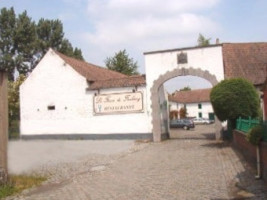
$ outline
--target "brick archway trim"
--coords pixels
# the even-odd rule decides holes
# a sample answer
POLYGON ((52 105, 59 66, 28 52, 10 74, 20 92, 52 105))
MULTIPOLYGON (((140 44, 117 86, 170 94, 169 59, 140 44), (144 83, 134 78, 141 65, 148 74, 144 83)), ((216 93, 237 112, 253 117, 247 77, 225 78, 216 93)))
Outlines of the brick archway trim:
MULTIPOLYGON (((153 141, 156 142, 160 142, 163 138, 167 137, 161 133, 160 120, 160 107, 158 99, 158 91, 161 85, 168 80, 179 76, 183 76, 190 75, 200 77, 205 79, 210 82, 214 87, 218 82, 215 76, 215 75, 210 74, 207 70, 204 71, 199 68, 197 70, 191 67, 189 68, 185 68, 175 69, 171 71, 168 71, 164 74, 159 76, 159 78, 153 82, 153 85, 150 90, 151 92, 151 99, 152 119, 152 123, 153 141)), ((216 139, 220 139, 220 133, 222 126, 219 120, 215 116, 215 135, 216 139)))

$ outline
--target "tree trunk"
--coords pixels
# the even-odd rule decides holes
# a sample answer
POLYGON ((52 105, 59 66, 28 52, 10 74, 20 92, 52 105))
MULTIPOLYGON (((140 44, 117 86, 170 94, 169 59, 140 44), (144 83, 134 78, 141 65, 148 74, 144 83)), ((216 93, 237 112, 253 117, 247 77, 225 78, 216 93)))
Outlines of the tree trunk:
POLYGON ((7 165, 7 152, 8 134, 8 106, 7 87, 7 74, 4 72, 0 72, 0 185, 6 183, 7 181, 8 170, 7 165))

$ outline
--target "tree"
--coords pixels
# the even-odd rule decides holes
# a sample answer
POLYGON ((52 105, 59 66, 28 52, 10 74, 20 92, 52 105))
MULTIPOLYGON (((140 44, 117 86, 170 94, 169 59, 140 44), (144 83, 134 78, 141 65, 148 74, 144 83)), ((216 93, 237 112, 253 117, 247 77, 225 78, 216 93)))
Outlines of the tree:
POLYGON ((191 91, 191 88, 188 86, 185 87, 179 90, 180 91, 191 91))
POLYGON ((120 51, 117 53, 115 53, 115 56, 110 58, 109 56, 105 61, 106 67, 111 70, 112 70, 128 75, 135 75, 139 74, 137 70, 138 66, 137 67, 137 62, 134 62, 132 58, 130 58, 125 49, 121 51, 120 51))
POLYGON ((33 66, 33 65, 36 61, 34 57, 34 55, 36 52, 36 31, 35 24, 28 15, 26 11, 25 11, 21 14, 20 14, 16 20, 16 24, 14 32, 14 44, 15 56, 14 54, 13 59, 15 62, 15 69, 20 73, 18 74, 23 74, 25 75, 32 70, 33 66))
POLYGON ((15 81, 9 81, 8 84, 8 111, 9 123, 10 137, 16 137, 19 135, 14 135, 19 133, 19 128, 20 110, 20 105, 19 88, 26 78, 27 77, 21 74, 15 81))
POLYGON ((186 118, 187 116, 187 111, 186 107, 181 107, 179 111, 180 116, 181 120, 182 118, 186 118))
POLYGON ((250 117, 255 118, 259 117, 260 109, 260 103, 259 96, 257 92, 252 83, 245 79, 241 78, 235 78, 231 79, 227 79, 222 81, 214 87, 211 91, 210 98, 214 111, 220 121, 230 120, 231 124, 235 125, 235 120, 239 117, 246 118, 250 117))
POLYGON ((13 120, 18 120, 20 117, 20 112, 19 114, 20 109, 19 98, 19 88, 22 83, 23 83, 27 76, 21 75, 13 82, 14 81, 9 81, 8 86, 8 98, 9 112, 9 116, 10 122, 13 120))
POLYGON ((60 20, 49 20, 42 18, 41 18, 38 23, 36 29, 36 34, 37 32, 39 50, 43 53, 41 54, 45 54, 48 48, 50 47, 55 49, 59 48, 60 44, 61 46, 63 41, 64 36, 63 29, 63 25, 60 20))
POLYGON ((198 41, 198 46, 209 46, 210 44, 210 42, 211 38, 207 38, 209 39, 205 38, 202 34, 199 34, 198 41))
POLYGON ((4 70, 7 71, 9 79, 13 79, 13 74, 15 66, 14 62, 13 57, 15 53, 14 46, 14 33, 16 21, 16 18, 15 13, 13 8, 9 9, 3 8, 0 12, 0 70, 4 70))
POLYGON ((15 72, 26 75, 33 70, 39 61, 47 51, 49 47, 50 47, 62 53, 75 58, 83 60, 83 58, 81 50, 77 48, 73 49, 71 43, 64 37, 63 26, 62 22, 59 20, 54 20, 40 19, 37 24, 28 16, 26 11, 25 11, 17 17, 14 11, 13 6, 9 9, 3 8, 0 12, 0 69, 7 71, 8 73, 9 80, 13 81, 15 72))

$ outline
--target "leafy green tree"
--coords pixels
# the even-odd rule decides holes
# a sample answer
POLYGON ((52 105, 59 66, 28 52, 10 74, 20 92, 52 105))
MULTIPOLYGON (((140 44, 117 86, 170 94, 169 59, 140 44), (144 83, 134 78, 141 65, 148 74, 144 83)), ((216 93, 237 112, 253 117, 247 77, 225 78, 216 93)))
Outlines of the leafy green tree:
POLYGON ((63 40, 64 38, 63 25, 60 20, 50 20, 42 18, 41 18, 38 23, 36 29, 38 41, 38 45, 43 55, 44 54, 45 54, 48 48, 52 47, 50 48, 58 49, 60 45, 62 45, 63 40))
POLYGON ((5 70, 8 72, 9 79, 11 80, 15 79, 13 74, 15 67, 15 62, 13 58, 15 54, 14 43, 13 37, 14 39, 14 33, 16 22, 16 18, 15 13, 13 8, 9 9, 3 8, 0 12, 0 69, 5 70))
POLYGON ((109 56, 105 61, 106 67, 111 70, 112 70, 128 75, 135 75, 139 74, 137 70, 138 66, 137 67, 137 62, 133 62, 135 61, 131 58, 130 58, 125 49, 121 51, 120 51, 117 53, 115 53, 115 56, 110 58, 109 56))
POLYGON ((26 78, 26 76, 25 75, 21 75, 14 81, 9 81, 8 86, 8 97, 9 115, 9 123, 12 123, 13 120, 17 120, 20 118, 20 114, 19 93, 19 88, 20 86, 26 78))
POLYGON ((228 79, 222 81, 213 88, 210 95, 210 99, 215 113, 217 115, 218 119, 222 121, 229 120, 234 128, 235 120, 239 117, 246 118, 250 117, 255 118, 259 117, 260 109, 260 103, 259 96, 255 88, 252 83, 245 79, 241 78, 234 78, 232 79, 228 79))
POLYGON ((84 60, 84 58, 83 58, 81 49, 75 48, 73 52, 73 57, 80 60, 84 60))
POLYGON ((9 80, 14 80, 15 71, 21 74, 27 75, 28 73, 32 71, 39 61, 47 51, 49 47, 50 47, 62 53, 75 58, 83 60, 83 58, 81 50, 77 48, 73 49, 71 43, 64 37, 63 26, 61 20, 52 20, 40 19, 37 24, 28 16, 26 11, 25 11, 17 16, 16 15, 12 6, 10 9, 4 8, 0 9, 0 69, 3 69, 8 72, 9 80))
POLYGON ((39 59, 43 57, 43 56, 49 48, 52 48, 68 56, 73 57, 77 59, 84 60, 81 50, 77 48, 73 49, 72 45, 68 39, 64 38, 63 25, 61 21, 59 20, 51 20, 43 19, 43 18, 39 20, 36 30, 37 28, 37 36, 39 52, 38 57, 39 59))
POLYGON ((188 86, 185 87, 179 90, 182 91, 191 91, 191 88, 188 86))
POLYGON ((198 42, 198 46, 209 46, 210 44, 210 42, 211 38, 206 39, 208 38, 206 38, 201 34, 200 33, 197 41, 198 42))
POLYGON ((14 57, 13 58, 15 62, 15 67, 19 74, 23 74, 25 75, 32 70, 33 66, 35 62, 34 56, 36 52, 36 31, 35 24, 28 15, 26 11, 25 11, 21 14, 20 14, 16 20, 16 24, 14 32, 14 48, 16 53, 14 57))

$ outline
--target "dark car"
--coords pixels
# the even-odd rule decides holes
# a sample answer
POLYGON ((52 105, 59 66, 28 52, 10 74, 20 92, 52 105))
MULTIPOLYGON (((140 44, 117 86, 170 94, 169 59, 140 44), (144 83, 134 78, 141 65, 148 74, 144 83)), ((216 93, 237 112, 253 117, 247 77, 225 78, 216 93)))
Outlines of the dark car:
POLYGON ((195 126, 193 121, 189 119, 178 119, 174 120, 171 120, 170 123, 170 128, 182 128, 186 130, 189 130, 190 128, 194 128, 195 126))

